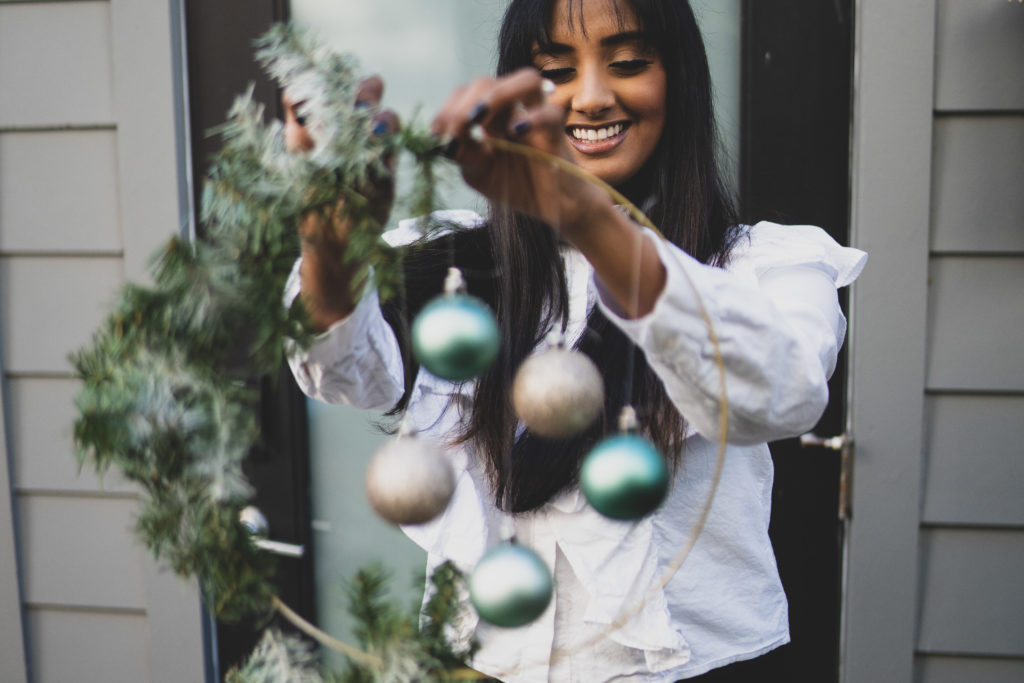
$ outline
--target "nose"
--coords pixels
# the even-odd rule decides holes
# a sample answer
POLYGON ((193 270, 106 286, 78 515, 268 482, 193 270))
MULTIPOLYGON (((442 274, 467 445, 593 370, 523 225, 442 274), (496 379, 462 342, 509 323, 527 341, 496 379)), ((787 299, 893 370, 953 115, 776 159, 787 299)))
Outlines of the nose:
POLYGON ((590 118, 599 118, 610 110, 615 105, 615 96, 606 75, 598 68, 578 68, 578 76, 575 82, 576 87, 571 96, 570 106, 573 110, 590 118))

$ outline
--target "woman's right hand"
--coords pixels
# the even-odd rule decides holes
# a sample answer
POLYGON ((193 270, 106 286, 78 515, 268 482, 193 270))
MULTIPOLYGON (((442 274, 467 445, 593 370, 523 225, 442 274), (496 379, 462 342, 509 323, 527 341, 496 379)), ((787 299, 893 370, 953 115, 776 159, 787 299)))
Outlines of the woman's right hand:
MULTIPOLYGON (((306 213, 297 229, 302 240, 301 294, 315 329, 324 330, 351 313, 357 301, 357 293, 365 283, 353 283, 354 278, 359 269, 358 265, 343 263, 350 223, 345 214, 343 201, 339 200, 336 204, 306 213)), ((286 150, 298 154, 307 153, 316 147, 316 122, 304 120, 299 113, 301 103, 293 101, 286 91, 281 98, 285 112, 284 133, 286 150)), ((357 106, 364 106, 376 112, 371 120, 371 134, 382 135, 396 132, 399 128, 399 119, 393 111, 379 109, 384 86, 380 77, 373 76, 361 82, 357 97, 357 106)), ((370 200, 375 217, 382 225, 387 222, 394 199, 394 178, 390 175, 376 180, 363 191, 370 200)), ((393 174, 395 161, 388 158, 387 163, 393 174)))

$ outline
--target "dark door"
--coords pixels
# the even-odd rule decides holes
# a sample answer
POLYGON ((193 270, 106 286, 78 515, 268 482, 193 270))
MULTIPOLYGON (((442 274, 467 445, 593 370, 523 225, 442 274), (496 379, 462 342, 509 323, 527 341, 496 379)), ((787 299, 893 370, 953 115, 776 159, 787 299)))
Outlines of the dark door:
MULTIPOLYGON (((850 99, 853 27, 852 0, 743 0, 741 191, 745 219, 821 225, 841 243, 848 241, 850 99)), ((817 683, 837 680, 838 671, 843 524, 839 518, 840 454, 821 448, 802 448, 796 439, 771 444, 776 470, 771 533, 790 606, 793 643, 772 654, 773 680, 817 683)), ((252 59, 252 40, 272 22, 287 18, 288 0, 186 0, 191 122, 197 198, 208 158, 218 144, 203 133, 223 120, 234 96, 255 81, 257 96, 274 116, 277 97, 274 87, 263 78, 252 59)), ((278 594, 307 618, 315 618, 312 572, 305 405, 286 370, 280 379, 264 380, 263 421, 268 447, 250 458, 249 475, 258 490, 256 503, 268 517, 271 537, 307 547, 303 560, 282 559, 278 594)), ((260 625, 219 625, 216 629, 220 676, 252 648, 260 625)), ((845 424, 845 353, 831 382, 832 401, 815 432, 825 437, 840 434, 845 424)))
MULTIPOLYGON (((255 98, 267 106, 267 115, 282 118, 277 89, 263 74, 253 60, 253 40, 267 30, 271 24, 288 18, 288 0, 185 0, 191 141, 195 201, 197 207, 211 156, 219 149, 220 141, 206 132, 224 121, 235 97, 246 90, 250 83, 255 84, 255 98)), ((313 569, 308 489, 309 481, 305 403, 287 368, 276 377, 260 378, 262 443, 246 461, 246 475, 257 491, 252 503, 262 511, 268 522, 268 538, 304 547, 302 558, 280 557, 277 562, 276 594, 301 615, 315 623, 315 601, 313 593, 313 569)), ((218 680, 253 649, 267 623, 210 624, 211 655, 218 680)), ((276 624, 287 631, 290 626, 275 619, 276 624)))
MULTIPOLYGON (((745 220, 820 225, 842 244, 849 243, 850 138, 853 17, 851 0, 743 0, 742 112, 740 169, 742 206, 745 220)), ((839 516, 841 457, 838 452, 820 447, 802 447, 796 438, 770 444, 776 470, 770 531, 790 609, 791 643, 770 656, 777 673, 772 680, 815 683, 838 680, 844 523, 839 516)), ((830 405, 814 432, 822 437, 842 434, 846 415, 846 372, 844 351, 830 385, 830 405)), ((840 293, 846 311, 846 293, 840 293)))

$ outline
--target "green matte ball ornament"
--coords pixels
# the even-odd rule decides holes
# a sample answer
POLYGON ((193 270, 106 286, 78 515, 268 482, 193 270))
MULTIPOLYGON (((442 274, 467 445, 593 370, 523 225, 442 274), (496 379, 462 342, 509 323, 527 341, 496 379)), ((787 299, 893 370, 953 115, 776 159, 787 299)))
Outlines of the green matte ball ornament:
POLYGON ((493 362, 500 348, 500 332, 492 311, 479 299, 460 292, 465 287, 460 274, 454 267, 446 280, 445 293, 428 303, 414 320, 412 327, 412 348, 419 363, 435 376, 452 381, 464 381, 478 376, 493 362))
POLYGON ((625 432, 607 438, 596 445, 584 459, 580 473, 580 488, 588 501, 601 515, 618 520, 637 520, 652 512, 662 503, 669 489, 670 481, 669 469, 662 455, 650 441, 633 433, 625 432))
POLYGON ((506 542, 491 548, 477 564, 469 578, 469 587, 471 600, 481 619, 493 625, 504 627, 519 627, 534 621, 546 610, 553 593, 553 580, 548 567, 534 551, 522 545, 506 542))

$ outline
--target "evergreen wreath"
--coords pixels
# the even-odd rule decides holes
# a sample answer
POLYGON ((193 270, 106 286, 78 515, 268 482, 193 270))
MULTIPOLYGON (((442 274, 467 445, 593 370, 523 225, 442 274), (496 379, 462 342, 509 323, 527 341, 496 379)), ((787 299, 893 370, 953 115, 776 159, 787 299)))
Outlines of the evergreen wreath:
MULTIPOLYGON (((277 24, 257 42, 257 60, 294 98, 304 100, 301 111, 322 124, 316 149, 306 155, 286 152, 281 122, 263 123, 264 107, 253 100, 252 88, 233 103, 228 121, 216 130, 224 140, 204 185, 201 214, 202 236, 194 242, 175 236, 154 256, 152 285, 127 284, 120 292, 113 310, 88 345, 70 358, 83 384, 76 398, 78 413, 73 430, 78 460, 102 473, 113 467, 141 489, 137 533, 156 558, 184 577, 197 577, 204 602, 220 620, 260 619, 278 605, 269 582, 275 569, 271 555, 257 548, 238 516, 253 492, 241 465, 260 439, 257 421, 258 377, 276 374, 286 342, 307 345, 313 336, 300 299, 288 309, 281 303, 285 283, 298 254, 297 225, 311 211, 329 215, 341 206, 352 225, 345 259, 361 268, 354 282, 369 280, 385 299, 400 285, 402 250, 387 246, 380 237, 384 227, 373 214, 362 188, 389 174, 385 159, 403 151, 414 157, 417 180, 407 200, 416 215, 429 215, 436 205, 432 150, 437 139, 411 128, 389 137, 371 135, 372 111, 355 106, 360 77, 353 59, 334 53, 292 27, 277 24)), ((354 579, 353 610, 358 615, 392 614, 386 621, 364 626, 363 646, 389 655, 389 670, 400 660, 421 672, 454 666, 468 654, 446 652, 441 632, 454 606, 456 571, 449 566, 434 576, 435 601, 422 629, 382 607, 380 573, 363 572, 354 579)), ((248 664, 232 674, 232 681, 314 680, 307 651, 295 639, 268 632, 248 664)))

